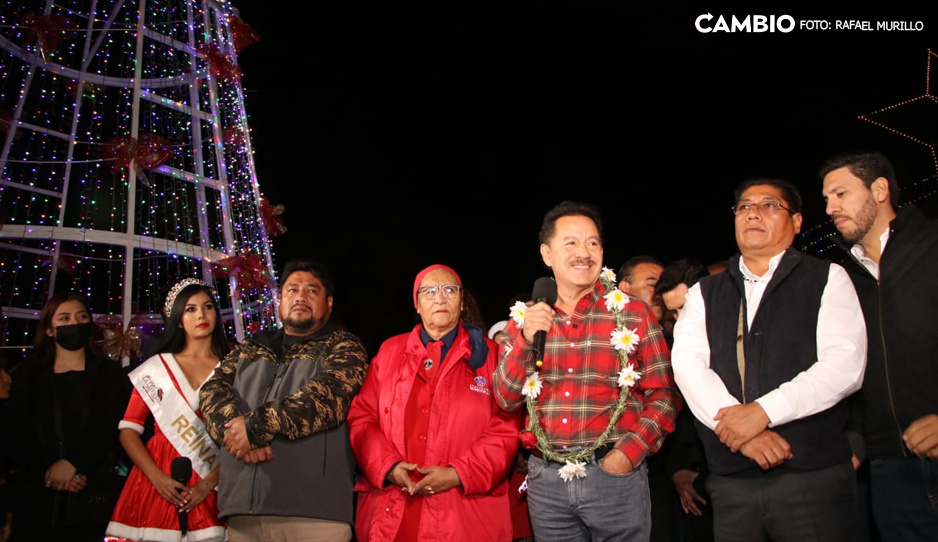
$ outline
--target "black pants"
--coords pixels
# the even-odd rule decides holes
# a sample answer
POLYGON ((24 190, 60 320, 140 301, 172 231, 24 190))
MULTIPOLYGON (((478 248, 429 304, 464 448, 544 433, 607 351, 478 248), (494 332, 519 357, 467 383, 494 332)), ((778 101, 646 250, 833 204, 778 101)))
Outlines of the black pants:
POLYGON ((781 541, 804 542, 850 542, 853 538, 858 516, 856 478, 851 463, 814 471, 795 471, 782 468, 724 476, 709 473, 707 485, 714 511, 714 535, 717 542, 777 542, 781 541))

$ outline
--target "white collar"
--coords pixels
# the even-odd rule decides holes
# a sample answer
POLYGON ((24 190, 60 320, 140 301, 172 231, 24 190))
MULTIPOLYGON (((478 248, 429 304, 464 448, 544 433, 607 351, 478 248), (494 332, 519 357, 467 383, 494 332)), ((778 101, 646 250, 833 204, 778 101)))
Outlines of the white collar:
POLYGON ((739 268, 745 281, 759 283, 768 283, 771 279, 780 262, 786 251, 782 251, 770 259, 769 266, 766 272, 761 277, 755 274, 745 265, 744 258, 741 256, 739 260, 739 268))

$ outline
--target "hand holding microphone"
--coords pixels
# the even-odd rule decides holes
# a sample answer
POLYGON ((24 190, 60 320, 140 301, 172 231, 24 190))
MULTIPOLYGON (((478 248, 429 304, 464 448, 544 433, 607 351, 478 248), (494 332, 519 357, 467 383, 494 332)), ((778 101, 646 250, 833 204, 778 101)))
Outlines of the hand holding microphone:
MULTIPOLYGON (((174 458, 171 464, 171 479, 188 487, 188 482, 192 473, 191 460, 187 457, 180 457, 174 458)), ((187 532, 187 511, 180 509, 177 512, 180 530, 184 536, 187 532)))
MULTIPOLYGON (((525 320, 525 336, 528 340, 532 340, 532 347, 535 353, 535 366, 538 371, 543 367, 545 351, 547 331, 553 323, 553 309, 550 308, 549 317, 544 321, 540 318, 537 309, 532 307, 534 313, 532 316, 530 308, 525 320), (534 331, 533 339, 529 334, 534 331)), ((557 299, 557 284, 551 277, 541 277, 535 281, 531 299, 537 304, 542 302, 552 308, 557 299)))

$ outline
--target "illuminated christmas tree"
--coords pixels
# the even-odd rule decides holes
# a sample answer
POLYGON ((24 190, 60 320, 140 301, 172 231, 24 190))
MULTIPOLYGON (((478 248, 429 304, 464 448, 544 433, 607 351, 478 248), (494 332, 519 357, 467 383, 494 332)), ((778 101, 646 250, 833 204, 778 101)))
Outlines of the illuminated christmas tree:
POLYGON ((159 329, 163 290, 183 277, 201 277, 217 289, 230 338, 276 325, 272 259, 269 237, 284 231, 278 212, 262 198, 255 173, 237 53, 258 38, 227 1, 193 0, 83 1, 54 2, 17 1, 0 4, 0 310, 2 314, 0 346, 16 349, 31 344, 39 309, 54 291, 74 290, 88 297, 94 317, 108 329, 105 347, 111 357, 133 357, 142 336, 159 329))

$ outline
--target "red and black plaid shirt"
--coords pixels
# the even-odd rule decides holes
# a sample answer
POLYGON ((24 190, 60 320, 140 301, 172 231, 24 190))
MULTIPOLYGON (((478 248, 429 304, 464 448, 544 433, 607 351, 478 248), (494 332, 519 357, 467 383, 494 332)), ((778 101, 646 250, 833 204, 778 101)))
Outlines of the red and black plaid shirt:
MULTIPOLYGON (((572 316, 556 308, 556 317, 547 337, 543 367, 539 375, 544 385, 537 400, 538 417, 555 450, 591 445, 607 426, 619 396, 618 373, 621 367, 618 354, 611 342, 611 334, 616 328, 615 314, 606 308, 604 287, 597 281, 591 293, 580 299, 572 316)), ((626 327, 637 332, 640 339, 629 359, 641 377, 631 389, 625 410, 608 438, 636 465, 646 457, 659 449, 665 436, 674 430, 680 399, 671 368, 669 351, 660 326, 646 304, 630 296, 623 310, 626 327)), ((534 352, 512 320, 506 329, 510 339, 503 349, 494 377, 495 397, 502 408, 513 411, 523 406, 525 398, 521 393, 524 382, 534 369, 534 352)))

